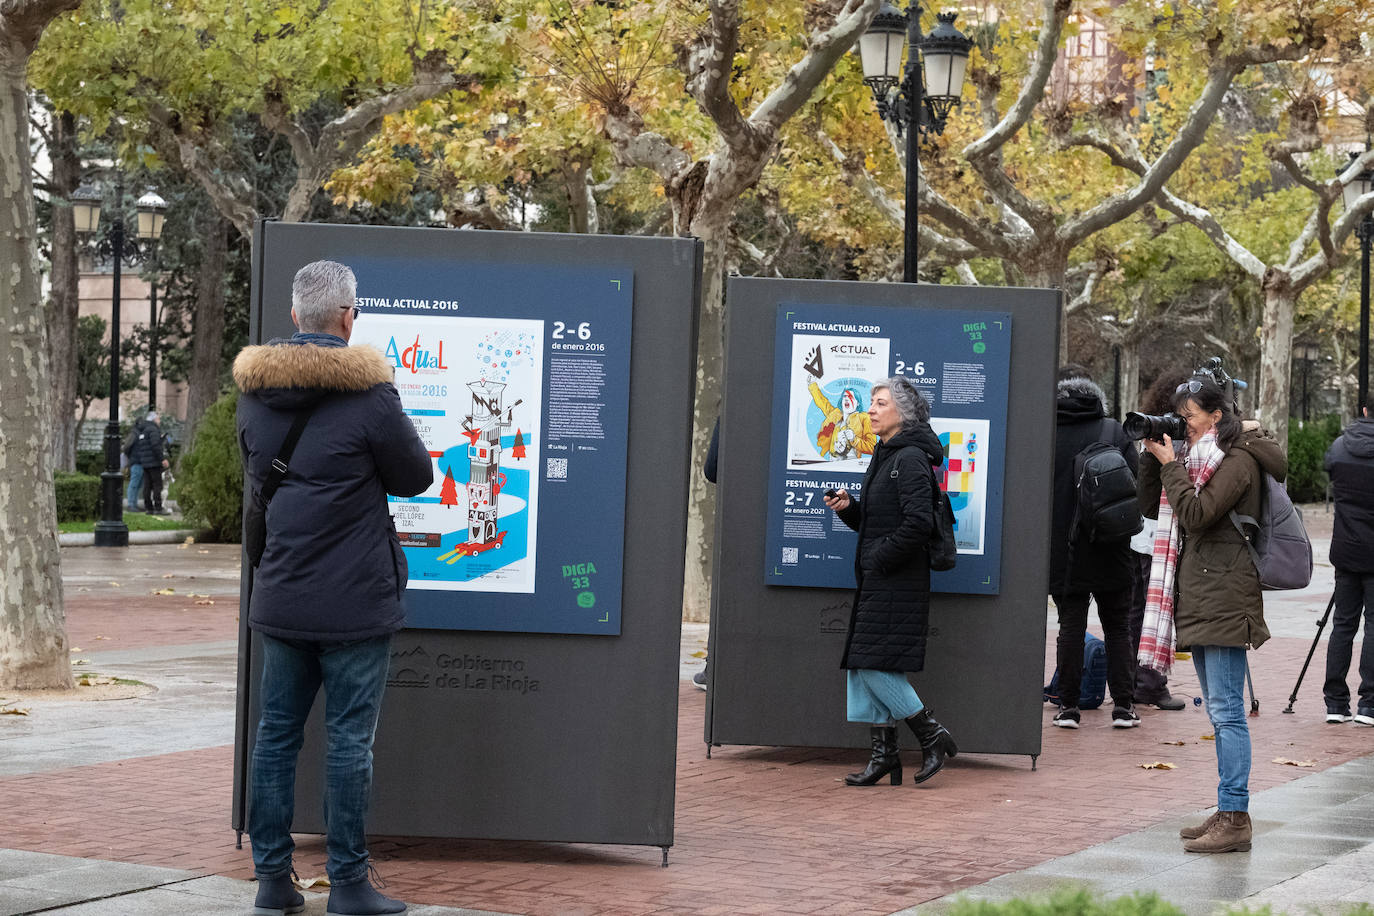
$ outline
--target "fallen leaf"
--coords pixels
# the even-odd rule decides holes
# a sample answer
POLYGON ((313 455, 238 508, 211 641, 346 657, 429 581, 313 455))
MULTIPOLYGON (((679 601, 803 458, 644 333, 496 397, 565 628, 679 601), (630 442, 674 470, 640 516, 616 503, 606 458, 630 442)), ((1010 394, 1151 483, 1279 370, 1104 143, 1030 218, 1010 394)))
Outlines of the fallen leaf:
POLYGON ((214 601, 207 598, 195 601, 195 605, 202 606, 209 606, 214 605, 214 601))
POLYGON ((705 658, 707 653, 704 651, 696 651, 698 652, 691 653, 691 657, 696 658, 705 658))
POLYGON ((171 573, 167 573, 162 575, 162 579, 170 579, 175 578, 175 574, 171 573))
POLYGON ((195 536, 188 536, 183 540, 183 545, 190 545, 195 543, 195 536))
POLYGON ((89 659, 72 659, 72 664, 77 666, 89 664, 89 659))
POLYGON ((0 709, 0 715, 8 715, 27 716, 30 711, 26 708, 10 707, 8 708, 0 709))
POLYGON ((106 640, 110 639, 110 637, 99 635, 98 635, 94 637, 94 639, 99 640, 106 640))
POLYGON ((79 652, 84 651, 82 648, 78 647, 72 647, 70 651, 75 652, 79 652))
POLYGON ((303 890, 309 889, 313 887, 330 887, 330 882, 327 876, 318 876, 309 878, 296 878, 292 881, 298 889, 303 890))
POLYGON ((1299 761, 1281 757, 1272 759, 1273 764, 1288 765, 1299 767, 1308 768, 1316 766, 1316 762, 1312 760, 1299 761))
POLYGON ((153 590, 150 594, 159 595, 171 595, 175 594, 175 590, 169 587, 158 590, 153 590))
POLYGON ((187 597, 195 599, 196 598, 208 598, 211 597, 207 594, 198 594, 193 592, 187 593, 187 597))
POLYGON ((1191 659, 1191 653, 1185 652, 1175 652, 1175 660, 1186 661, 1191 659))
POLYGON ((1174 764, 1158 761, 1150 763, 1143 763, 1138 765, 1142 768, 1149 769, 1160 769, 1171 770, 1176 768, 1174 764))
POLYGON ((78 587, 77 591, 80 592, 88 592, 90 588, 83 586, 79 587, 78 587))
POLYGON ((116 588, 121 587, 120 583, 115 581, 110 581, 108 584, 112 587, 116 588))
POLYGON ((208 554, 211 552, 208 550, 198 550, 199 555, 200 554, 208 554))
POLYGON ((1175 741, 1163 741, 1159 743, 1172 746, 1184 746, 1185 742, 1181 740, 1175 741))
POLYGON ((1206 735, 1200 736, 1200 740, 1211 741, 1215 741, 1215 733, 1210 735, 1206 735))

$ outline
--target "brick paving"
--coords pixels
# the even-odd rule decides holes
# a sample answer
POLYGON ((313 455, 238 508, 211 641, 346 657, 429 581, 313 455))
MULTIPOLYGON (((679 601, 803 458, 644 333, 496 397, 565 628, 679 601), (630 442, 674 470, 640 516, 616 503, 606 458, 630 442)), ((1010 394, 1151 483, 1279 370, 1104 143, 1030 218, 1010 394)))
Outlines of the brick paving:
MULTIPOLYGON (((717 747, 709 760, 701 737, 705 696, 685 682, 681 686, 675 843, 665 870, 658 848, 378 837, 371 847, 390 892, 412 902, 531 914, 763 913, 880 914, 893 912, 1214 804, 1215 761, 1205 714, 1193 707, 1178 713, 1144 709, 1142 728, 1112 730, 1108 710, 1085 711, 1083 729, 1052 729, 1046 706, 1044 748, 1035 773, 1027 757, 962 755, 924 786, 846 788, 841 777, 861 764, 859 751, 717 747), (1172 770, 1140 768, 1156 760, 1176 765, 1172 770)), ((6 802, 0 817, 0 846, 245 878, 252 875, 249 851, 235 849, 230 822, 232 749, 230 745, 0 778, 6 802)), ((72 644, 83 647, 101 634, 100 650, 215 642, 235 638, 237 581, 222 572, 238 548, 194 547, 151 555, 144 573, 96 551, 67 552, 67 602, 72 644), (182 597, 183 590, 212 595, 215 605, 198 605, 182 597), (177 596, 150 594, 169 585, 177 596)), ((1298 715, 1280 715, 1311 640, 1291 635, 1277 637, 1251 657, 1262 714, 1250 720, 1254 741, 1253 792, 1374 752, 1374 729, 1324 725, 1317 681, 1310 671, 1298 715), (1312 768, 1275 764, 1274 757, 1313 762, 1312 768)), ((303 878, 323 874, 323 840, 300 836, 296 867, 303 878)), ((1198 693, 1190 664, 1182 663, 1171 681, 1176 694, 1198 693)))

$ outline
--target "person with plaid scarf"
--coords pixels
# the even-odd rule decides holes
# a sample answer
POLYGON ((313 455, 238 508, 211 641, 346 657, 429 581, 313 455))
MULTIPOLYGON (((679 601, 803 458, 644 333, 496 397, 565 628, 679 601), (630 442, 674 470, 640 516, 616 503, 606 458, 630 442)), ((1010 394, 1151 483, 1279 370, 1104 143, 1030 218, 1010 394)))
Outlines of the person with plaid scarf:
POLYGON ((1187 441, 1175 444, 1166 434, 1161 440, 1147 440, 1141 460, 1138 492, 1142 513, 1159 518, 1138 661, 1167 674, 1177 648, 1191 650, 1208 715, 1214 728, 1219 777, 1217 811, 1201 825, 1179 831, 1188 852, 1214 853, 1250 850, 1253 832, 1248 812, 1251 748, 1244 697, 1248 649, 1260 647, 1268 638, 1258 574, 1245 542, 1228 516, 1231 511, 1258 519, 1264 471, 1281 481, 1286 477, 1287 461, 1276 439, 1256 423, 1239 419, 1232 399, 1212 375, 1202 370, 1179 386, 1173 404, 1187 426, 1187 441))

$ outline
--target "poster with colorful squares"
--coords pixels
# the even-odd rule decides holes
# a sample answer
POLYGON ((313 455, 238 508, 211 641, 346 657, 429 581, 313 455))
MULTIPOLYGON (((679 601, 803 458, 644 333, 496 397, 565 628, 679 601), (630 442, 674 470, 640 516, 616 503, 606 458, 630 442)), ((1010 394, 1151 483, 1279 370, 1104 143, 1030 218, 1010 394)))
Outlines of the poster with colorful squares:
POLYGON ((1001 527, 1011 324, 1009 313, 967 309, 922 308, 918 302, 909 307, 879 307, 779 305, 774 353, 774 407, 771 423, 765 583, 772 585, 838 588, 854 587, 853 560, 857 537, 822 501, 826 489, 845 490, 862 502, 862 476, 872 452, 863 430, 872 386, 888 376, 905 376, 930 404, 930 425, 944 451, 934 476, 955 510, 956 569, 932 574, 932 590, 949 593, 998 594, 1000 589, 1001 527), (836 450, 839 431, 853 429, 853 455, 836 450))

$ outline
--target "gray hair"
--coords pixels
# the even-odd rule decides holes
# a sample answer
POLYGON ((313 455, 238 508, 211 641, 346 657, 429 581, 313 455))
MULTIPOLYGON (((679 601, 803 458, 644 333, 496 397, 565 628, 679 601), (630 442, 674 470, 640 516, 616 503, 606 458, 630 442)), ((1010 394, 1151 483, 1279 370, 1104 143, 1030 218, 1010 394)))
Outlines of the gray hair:
POLYGON ((292 288, 292 306, 295 311, 298 327, 302 332, 329 333, 339 329, 343 320, 343 311, 354 306, 356 298, 356 279, 352 269, 341 263, 325 259, 307 264, 296 273, 292 288))
POLYGON ((911 430, 922 423, 928 423, 930 416, 930 405, 909 379, 903 376, 893 376, 875 383, 872 388, 873 394, 882 389, 888 390, 901 417, 903 431, 911 430))

